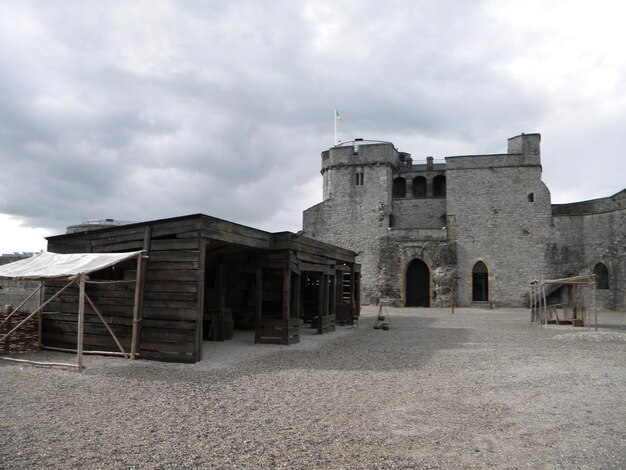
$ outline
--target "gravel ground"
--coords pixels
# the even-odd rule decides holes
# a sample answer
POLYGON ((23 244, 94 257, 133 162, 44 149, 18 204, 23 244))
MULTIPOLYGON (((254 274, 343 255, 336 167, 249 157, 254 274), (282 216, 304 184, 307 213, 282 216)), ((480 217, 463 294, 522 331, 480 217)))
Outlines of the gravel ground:
MULTIPOLYGON (((289 347, 253 344, 250 332, 240 332, 232 342, 205 344, 205 360, 193 366, 88 356, 84 373, 0 362, 0 468, 511 468, 626 468, 626 313, 601 312, 599 332, 563 325, 542 330, 529 324, 527 310, 457 309, 455 316, 443 309, 389 309, 390 331, 374 330, 375 308, 365 308, 358 328, 340 326, 334 334, 318 336, 305 329, 301 343, 289 347)), ((72 361, 72 355, 46 352, 28 355, 39 360, 72 361)))

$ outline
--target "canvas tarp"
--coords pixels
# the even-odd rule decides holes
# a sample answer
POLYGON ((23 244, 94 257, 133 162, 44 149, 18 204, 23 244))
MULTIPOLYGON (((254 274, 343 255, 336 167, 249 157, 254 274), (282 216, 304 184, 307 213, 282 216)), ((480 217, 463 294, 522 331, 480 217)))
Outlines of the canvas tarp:
POLYGON ((48 252, 42 252, 26 259, 0 266, 0 278, 37 280, 56 279, 69 279, 82 274, 88 274, 114 265, 122 261, 136 257, 141 254, 141 250, 127 253, 94 253, 72 254, 59 254, 48 252))

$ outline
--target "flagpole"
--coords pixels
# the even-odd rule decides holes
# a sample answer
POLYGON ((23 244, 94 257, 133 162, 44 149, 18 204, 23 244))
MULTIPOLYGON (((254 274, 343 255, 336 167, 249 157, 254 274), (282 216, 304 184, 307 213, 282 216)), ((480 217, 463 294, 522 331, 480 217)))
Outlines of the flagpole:
POLYGON ((335 108, 333 117, 334 119, 334 145, 337 145, 338 143, 337 130, 337 111, 335 108))

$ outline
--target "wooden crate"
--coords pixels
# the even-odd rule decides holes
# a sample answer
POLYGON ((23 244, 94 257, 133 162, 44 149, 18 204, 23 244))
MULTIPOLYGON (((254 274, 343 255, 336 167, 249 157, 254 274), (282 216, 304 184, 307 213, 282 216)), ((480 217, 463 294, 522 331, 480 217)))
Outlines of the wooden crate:
POLYGON ((325 315, 327 316, 316 317, 314 320, 313 325, 317 330, 317 334, 324 334, 329 333, 335 331, 336 318, 335 315, 325 315))
POLYGON ((264 319, 260 321, 255 330, 255 343, 268 344, 278 344, 287 345, 297 343, 300 341, 299 330, 299 320, 292 318, 288 320, 276 319, 264 319))

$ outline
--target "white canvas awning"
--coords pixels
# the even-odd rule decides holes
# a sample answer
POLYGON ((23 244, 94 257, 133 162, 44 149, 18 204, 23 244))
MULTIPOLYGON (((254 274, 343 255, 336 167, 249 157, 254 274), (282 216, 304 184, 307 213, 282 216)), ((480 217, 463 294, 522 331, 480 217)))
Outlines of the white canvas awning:
POLYGON ((88 274, 114 265, 122 261, 136 257, 143 252, 135 251, 126 253, 92 253, 70 254, 59 254, 47 252, 42 252, 26 259, 0 266, 0 278, 37 280, 56 279, 70 279, 82 274, 88 274))
MULTIPOLYGON (((116 343, 122 355, 134 359, 136 355, 139 317, 138 302, 140 295, 138 290, 141 285, 141 277, 142 250, 125 253, 103 253, 59 254, 47 252, 42 252, 30 258, 0 266, 0 278, 31 280, 43 281, 31 296, 42 290, 45 280, 62 280, 67 282, 64 286, 55 292, 44 302, 42 297, 40 305, 17 325, 1 337, 0 341, 4 340, 21 327, 29 320, 36 315, 41 316, 45 306, 51 302, 70 286, 78 286, 77 353, 77 365, 62 363, 46 363, 6 357, 0 359, 46 365, 82 368, 84 326, 85 308, 86 302, 90 305, 116 343), (86 292, 85 287, 87 280, 87 274, 107 268, 121 262, 133 258, 137 258, 137 278, 133 281, 129 281, 135 283, 135 298, 133 308, 131 351, 128 355, 113 331, 86 292)), ((8 320, 14 312, 19 310, 20 306, 0 322, 0 326, 8 320)), ((39 344, 41 348, 41 325, 40 327, 39 344)), ((127 281, 110 281, 114 282, 129 282, 127 281)), ((110 353, 106 351, 98 353, 110 353)))

